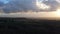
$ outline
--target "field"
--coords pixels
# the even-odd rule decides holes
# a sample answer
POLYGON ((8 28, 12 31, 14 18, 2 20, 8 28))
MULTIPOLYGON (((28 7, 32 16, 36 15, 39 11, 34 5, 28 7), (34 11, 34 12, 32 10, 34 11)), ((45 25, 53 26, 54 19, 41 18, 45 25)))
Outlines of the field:
POLYGON ((51 20, 39 19, 35 19, 23 18, 2 18, 1 16, 0 21, 0 34, 32 34, 30 33, 35 34, 60 34, 60 21, 56 20, 51 20))

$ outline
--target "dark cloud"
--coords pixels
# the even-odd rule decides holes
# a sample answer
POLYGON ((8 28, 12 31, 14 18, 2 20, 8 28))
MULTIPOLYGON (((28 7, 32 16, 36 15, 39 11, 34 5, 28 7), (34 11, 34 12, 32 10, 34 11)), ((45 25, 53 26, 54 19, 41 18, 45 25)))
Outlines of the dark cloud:
MULTIPOLYGON (((36 3, 36 0, 8 0, 10 1, 6 4, 5 4, 2 2, 0 2, 0 7, 4 6, 6 7, 2 8, 5 13, 16 12, 22 12, 22 11, 26 12, 30 10, 37 11, 38 9, 35 3, 36 3)), ((59 3, 54 0, 50 0, 46 1, 43 1, 44 4, 51 6, 51 8, 47 10, 49 11, 56 10, 59 5, 59 3)), ((41 10, 40 8, 39 10, 41 10)))
POLYGON ((32 1, 33 0, 13 0, 15 1, 10 1, 9 3, 5 5, 7 7, 3 8, 3 11, 8 13, 11 12, 18 12, 21 11, 19 12, 23 11, 27 12, 29 10, 35 10, 37 8, 33 6, 35 6, 32 1))

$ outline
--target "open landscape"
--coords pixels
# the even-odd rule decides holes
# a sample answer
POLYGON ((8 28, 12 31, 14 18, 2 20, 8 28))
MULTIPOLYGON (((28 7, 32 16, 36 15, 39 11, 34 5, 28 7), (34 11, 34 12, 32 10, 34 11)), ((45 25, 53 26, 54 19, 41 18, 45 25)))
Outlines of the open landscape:
POLYGON ((38 34, 60 34, 60 20, 51 20, 41 19, 37 19, 25 18, 6 18, 0 17, 0 33, 2 34, 6 33, 7 34, 32 34, 30 33, 35 34, 35 33, 38 34))
POLYGON ((0 0, 0 34, 60 34, 60 0, 0 0))

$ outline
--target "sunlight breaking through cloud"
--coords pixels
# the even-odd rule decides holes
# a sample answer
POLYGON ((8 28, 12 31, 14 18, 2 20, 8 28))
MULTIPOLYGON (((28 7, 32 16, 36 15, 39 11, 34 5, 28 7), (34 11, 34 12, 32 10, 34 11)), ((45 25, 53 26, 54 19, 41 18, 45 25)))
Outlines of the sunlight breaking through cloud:
POLYGON ((36 0, 0 0, 0 17, 26 17, 30 18, 28 17, 33 18, 49 18, 47 19, 52 18, 60 18, 60 2, 59 4, 60 1, 58 0, 38 0, 40 1, 36 0))
POLYGON ((46 10, 47 8, 47 10, 50 9, 50 6, 47 5, 43 3, 43 0, 40 1, 36 0, 36 4, 39 9, 41 9, 46 10))

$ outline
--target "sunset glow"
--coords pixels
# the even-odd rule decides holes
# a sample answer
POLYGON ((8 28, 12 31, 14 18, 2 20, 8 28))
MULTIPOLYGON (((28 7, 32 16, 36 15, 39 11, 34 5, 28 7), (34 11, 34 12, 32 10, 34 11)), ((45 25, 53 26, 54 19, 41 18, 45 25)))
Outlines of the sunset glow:
POLYGON ((56 13, 59 17, 60 15, 60 9, 57 9, 56 13))
POLYGON ((21 17, 34 18, 40 18, 53 19, 51 18, 57 19, 58 18, 59 20, 60 16, 60 8, 59 10, 60 6, 60 0, 0 0, 0 17, 21 17))

